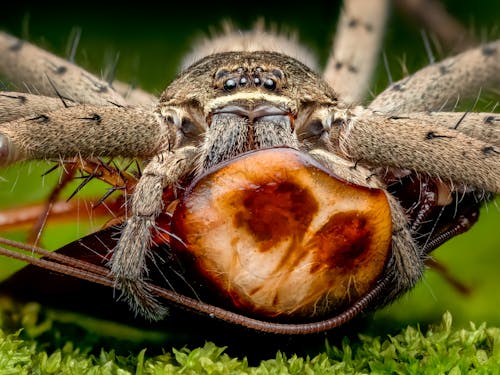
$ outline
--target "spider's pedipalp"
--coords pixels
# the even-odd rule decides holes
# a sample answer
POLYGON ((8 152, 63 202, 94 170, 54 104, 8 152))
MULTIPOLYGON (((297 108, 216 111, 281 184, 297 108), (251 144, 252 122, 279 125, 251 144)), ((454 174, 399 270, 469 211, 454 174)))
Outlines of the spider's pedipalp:
POLYGON ((85 158, 96 156, 146 157, 154 155, 166 140, 167 135, 162 133, 156 117, 152 112, 140 107, 118 107, 86 106, 81 105, 48 112, 40 113, 32 117, 27 117, 0 124, 0 133, 11 146, 11 150, 17 150, 15 159, 13 156, 0 159, 0 165, 6 165, 21 160, 71 158, 76 155, 80 155, 85 158))
POLYGON ((370 103, 369 108, 377 112, 392 113, 396 114, 421 111, 447 110, 453 107, 459 98, 474 97, 482 89, 491 89, 496 90, 500 84, 500 40, 496 40, 429 66, 391 85, 381 93, 370 103))
POLYGON ((17 92, 0 92, 0 123, 11 121, 24 117, 34 117, 40 114, 75 105, 75 103, 68 99, 63 99, 17 92))
MULTIPOLYGON (((500 150, 490 143, 470 137, 459 131, 438 125, 434 121, 424 122, 426 115, 420 114, 411 114, 399 116, 378 115, 367 110, 347 123, 340 132, 340 146, 347 156, 355 160, 362 160, 373 166, 388 166, 425 173, 458 184, 463 184, 483 190, 500 193, 500 150)), ((478 116, 486 117, 490 114, 478 114, 478 116)))
POLYGON ((389 12, 389 0, 374 0, 370 1, 356 0, 344 1, 344 6, 338 24, 333 50, 328 60, 324 74, 324 78, 337 92, 344 102, 357 103, 361 101, 366 93, 376 65, 381 42, 385 27, 386 20, 389 12))
POLYGON ((20 90, 27 85, 33 93, 54 97, 59 95, 79 103, 99 105, 127 105, 126 101, 106 82, 70 62, 43 50, 23 40, 14 37, 0 31, 0 75, 4 76, 20 90))
POLYGON ((126 222, 110 263, 111 271, 116 281, 116 287, 121 290, 127 301, 134 310, 149 319, 156 320, 165 315, 166 311, 152 296, 145 285, 145 278, 147 277, 146 260, 152 241, 152 237, 156 219, 163 209, 162 192, 165 187, 174 185, 182 176, 192 170, 196 159, 197 149, 191 146, 187 146, 174 151, 166 151, 156 155, 153 159, 145 168, 132 196, 131 213, 130 217, 126 222))

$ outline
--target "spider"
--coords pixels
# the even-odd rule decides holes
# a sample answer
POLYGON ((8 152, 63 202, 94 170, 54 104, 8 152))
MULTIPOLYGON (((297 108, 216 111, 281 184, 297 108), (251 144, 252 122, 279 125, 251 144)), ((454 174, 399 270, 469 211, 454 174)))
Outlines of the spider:
MULTIPOLYGON (((393 83, 366 106, 360 106, 371 75, 387 12, 384 1, 369 3, 353 0, 345 3, 334 48, 321 76, 311 54, 291 37, 257 28, 243 33, 228 29, 220 35, 200 43, 184 60, 182 72, 164 91, 159 100, 139 90, 120 90, 120 83, 110 84, 72 64, 5 33, 0 34, 0 72, 20 88, 27 81, 38 95, 4 91, 0 96, 0 165, 7 165, 27 159, 90 159, 106 156, 145 159, 146 165, 132 195, 128 215, 109 265, 115 285, 138 313, 150 319, 160 319, 166 312, 148 283, 146 262, 159 218, 165 208, 162 196, 166 188, 190 185, 192 181, 212 181, 214 174, 237 164, 253 150, 263 150, 252 154, 258 158, 236 170, 248 169, 263 158, 269 148, 299 159, 299 171, 315 163, 317 170, 337 176, 347 184, 379 192, 388 208, 390 249, 379 264, 383 267, 368 286, 357 292, 361 281, 354 277, 346 300, 333 318, 302 324, 264 323, 259 329, 282 333, 307 333, 320 331, 341 324, 362 310, 386 304, 413 287, 420 278, 430 252, 451 237, 468 229, 476 221, 478 207, 500 191, 500 164, 497 115, 493 113, 449 112, 458 97, 477 95, 478 89, 497 88, 499 76, 499 41, 493 41, 431 65, 398 82, 393 83)), ((333 289, 305 310, 305 314, 322 316, 331 313, 333 289)), ((290 162, 286 159, 279 162, 286 168, 290 162)))

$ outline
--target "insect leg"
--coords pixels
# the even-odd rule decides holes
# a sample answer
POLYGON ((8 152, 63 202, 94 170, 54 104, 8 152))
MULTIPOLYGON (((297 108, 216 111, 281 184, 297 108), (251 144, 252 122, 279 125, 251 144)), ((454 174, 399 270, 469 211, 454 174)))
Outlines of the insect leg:
POLYGON ((438 0, 395 0, 394 2, 397 8, 408 15, 413 20, 415 20, 437 37, 444 47, 455 52, 464 50, 474 47, 478 43, 465 26, 455 19, 447 12, 442 2, 438 0))

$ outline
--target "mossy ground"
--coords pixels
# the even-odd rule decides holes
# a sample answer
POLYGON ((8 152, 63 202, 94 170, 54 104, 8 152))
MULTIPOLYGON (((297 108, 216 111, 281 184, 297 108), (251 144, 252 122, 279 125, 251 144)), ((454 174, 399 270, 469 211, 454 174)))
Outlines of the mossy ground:
MULTIPOLYGON (((312 356, 299 356, 278 351, 273 358, 262 360, 250 365, 247 358, 236 358, 225 353, 225 349, 207 341, 204 346, 193 348, 172 348, 160 354, 152 354, 145 348, 137 347, 124 354, 123 349, 99 348, 88 334, 76 337, 71 341, 61 342, 62 337, 68 338, 68 333, 63 332, 55 314, 50 318, 39 319, 43 316, 43 308, 34 303, 23 305, 11 304, 4 298, 2 306, 0 337, 0 374, 338 374, 390 373, 405 374, 500 374, 500 328, 472 324, 466 329, 453 328, 451 313, 444 313, 441 323, 424 328, 409 326, 394 335, 381 336, 359 335, 353 339, 344 338, 339 345, 330 345, 327 338, 322 350, 312 356)), ((64 330, 69 329, 66 322, 64 330)))

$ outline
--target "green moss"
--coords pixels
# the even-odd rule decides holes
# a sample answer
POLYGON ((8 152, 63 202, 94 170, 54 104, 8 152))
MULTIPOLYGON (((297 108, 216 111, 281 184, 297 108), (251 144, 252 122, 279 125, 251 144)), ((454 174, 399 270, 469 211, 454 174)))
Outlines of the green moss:
POLYGON ((170 349, 160 354, 149 354, 149 349, 138 347, 130 351, 130 355, 119 354, 108 347, 100 348, 96 342, 89 341, 79 332, 72 340, 66 335, 67 340, 64 344, 57 342, 62 336, 54 318, 38 305, 33 303, 24 305, 8 304, 3 300, 0 327, 0 374, 214 374, 336 374, 388 373, 405 374, 439 373, 462 374, 466 373, 489 374, 500 374, 500 328, 472 324, 466 329, 453 328, 451 313, 445 313, 440 324, 431 326, 425 330, 410 326, 393 336, 378 336, 360 335, 354 339, 344 338, 339 345, 333 346, 326 341, 323 350, 313 356, 302 357, 278 352, 274 358, 250 365, 246 358, 234 358, 225 353, 225 349, 208 341, 204 346, 192 349, 170 349))

